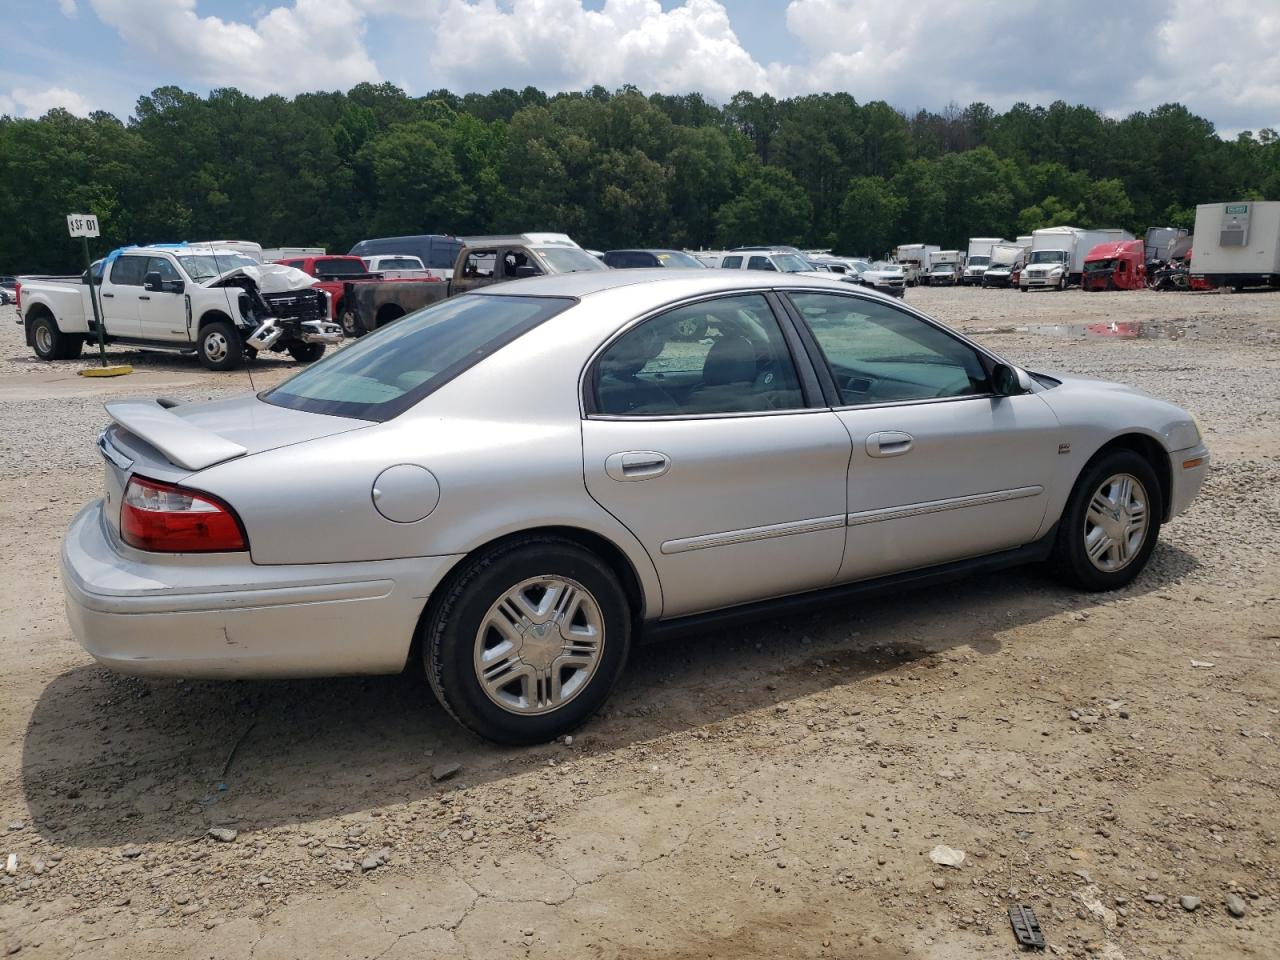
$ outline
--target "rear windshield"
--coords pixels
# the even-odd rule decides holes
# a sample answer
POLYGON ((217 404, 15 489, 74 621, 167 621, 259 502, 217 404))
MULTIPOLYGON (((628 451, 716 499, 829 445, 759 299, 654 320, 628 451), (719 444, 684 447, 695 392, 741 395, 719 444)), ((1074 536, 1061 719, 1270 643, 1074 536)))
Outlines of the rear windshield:
POLYGON ((459 296, 405 316, 308 368, 261 396, 264 400, 279 406, 311 412, 376 421, 391 419, 508 343, 577 302, 566 298, 469 294, 459 296))
POLYGON ((362 275, 367 272, 367 268, 363 260, 358 258, 333 258, 323 259, 317 258, 314 262, 314 269, 317 275, 336 276, 355 276, 362 275))
POLYGON ((580 249, 564 247, 534 247, 533 250, 545 263, 549 264, 553 272, 564 273, 602 270, 609 269, 602 261, 580 249))
POLYGON ((699 269, 704 268, 704 264, 692 256, 678 251, 669 251, 656 254, 657 258, 663 266, 671 268, 684 268, 699 269))
POLYGON ((423 269, 423 263, 416 257, 383 257, 378 259, 377 266, 379 270, 406 270, 423 269))

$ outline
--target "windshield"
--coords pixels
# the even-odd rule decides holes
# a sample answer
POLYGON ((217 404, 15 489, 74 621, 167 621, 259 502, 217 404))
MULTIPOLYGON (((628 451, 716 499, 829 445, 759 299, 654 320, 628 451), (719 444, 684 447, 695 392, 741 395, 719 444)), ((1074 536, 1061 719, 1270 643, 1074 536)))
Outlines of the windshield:
POLYGON ((882 261, 874 262, 870 268, 878 271, 901 272, 901 268, 899 264, 882 261))
POLYGON ((567 247, 533 247, 533 252, 557 273, 567 273, 609 269, 604 263, 580 249, 567 247))
POLYGON ((860 274, 869 269, 869 264, 863 261, 851 261, 849 264, 850 268, 860 274))
POLYGON ((1032 252, 1029 263, 1033 264, 1058 263, 1062 263, 1065 258, 1065 252, 1057 250, 1041 250, 1032 252))
POLYGON ((969 258, 967 263, 971 266, 982 266, 990 264, 990 256, 976 255, 969 258))
POLYGON ((403 270, 424 269, 422 262, 416 257, 385 257, 379 259, 377 265, 379 270, 403 270))
POLYGON ((805 259, 795 254, 783 253, 777 253, 772 255, 771 259, 780 272, 794 273, 805 272, 814 269, 805 259))
POLYGON ((1103 272, 1112 269, 1115 263, 1114 259, 1109 258, 1092 261, 1087 261, 1084 265, 1085 272, 1103 272))
POLYGON ((186 255, 178 254, 177 258, 187 275, 198 282, 215 277, 234 269, 242 267, 260 267, 259 262, 245 255, 231 252, 218 252, 217 254, 199 255, 186 255))
POLYGON ((694 257, 685 253, 673 251, 655 254, 663 266, 670 268, 693 268, 702 269, 706 266, 694 257))
POLYGON ((569 298, 480 295, 462 295, 405 316, 318 363, 312 365, 274 389, 262 394, 262 399, 275 405, 315 413, 378 421, 393 418, 486 357, 576 302, 569 298))
POLYGON ((936 263, 931 269, 931 272, 953 272, 954 268, 953 263, 949 262, 936 263))

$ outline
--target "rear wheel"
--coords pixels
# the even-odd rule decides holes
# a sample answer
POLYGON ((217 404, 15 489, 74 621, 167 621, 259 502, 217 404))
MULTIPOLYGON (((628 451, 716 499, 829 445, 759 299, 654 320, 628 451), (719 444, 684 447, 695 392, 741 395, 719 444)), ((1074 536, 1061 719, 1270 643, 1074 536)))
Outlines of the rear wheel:
POLYGON ((33 349, 36 356, 40 359, 49 361, 56 360, 74 359, 80 356, 84 343, 84 337, 64 333, 58 329, 56 322, 52 316, 45 315, 37 318, 32 324, 33 349))
POLYGON ((1163 514, 1160 488, 1154 470, 1142 456, 1130 450, 1116 450, 1101 457, 1087 467, 1077 482, 1060 522, 1052 560, 1063 579, 1085 590, 1102 591, 1118 589, 1132 582, 1144 568, 1156 544, 1163 514))
POLYGON ((295 361, 304 364, 312 363, 320 359, 325 351, 325 344, 319 343, 292 342, 286 348, 295 361))
POLYGON ((243 344, 237 331, 229 322, 215 321, 201 328, 197 345, 200 361, 207 369, 215 371, 225 371, 234 369, 240 365, 243 355, 243 344))
POLYGON ((464 561, 423 626, 423 653, 428 681, 441 704, 461 723, 484 738, 509 745, 547 742, 585 722, 605 702, 625 664, 629 650, 631 625, 628 601, 615 575, 598 557, 575 543, 551 537, 528 537, 508 543, 464 561))
POLYGON ((358 338, 365 331, 360 327, 358 318, 354 309, 345 305, 339 315, 339 321, 345 336, 349 338, 358 338))

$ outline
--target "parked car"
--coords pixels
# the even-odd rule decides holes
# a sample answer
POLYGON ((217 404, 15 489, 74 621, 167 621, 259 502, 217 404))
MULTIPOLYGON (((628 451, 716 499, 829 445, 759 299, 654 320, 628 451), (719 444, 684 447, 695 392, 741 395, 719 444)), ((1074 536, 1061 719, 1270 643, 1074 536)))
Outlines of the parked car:
POLYGON ((19 308, 28 345, 41 360, 72 359, 80 355, 86 339, 96 340, 98 333, 90 297, 95 287, 106 341, 197 355, 204 366, 214 371, 237 368, 245 358, 269 351, 286 352, 305 364, 320 358, 326 346, 342 341, 341 329, 329 321, 329 299, 304 272, 280 265, 262 264, 245 255, 197 245, 170 244, 115 250, 79 278, 22 278, 19 308))
POLYGON ((633 249, 631 250, 613 250, 605 252, 601 258, 606 266, 617 269, 644 268, 674 268, 705 269, 705 265, 695 257, 681 251, 665 249, 633 249))
MULTIPOLYGON (((340 322, 346 311, 344 307, 348 291, 353 283, 383 280, 383 274, 373 272, 363 258, 346 255, 324 255, 289 258, 278 262, 285 266, 294 268, 316 278, 316 288, 323 290, 329 297, 330 319, 340 322)), ((395 278, 409 281, 439 283, 438 278, 420 269, 415 276, 395 278)))
POLYGON ((750 248, 726 254, 721 261, 720 268, 725 269, 774 271, 784 273, 799 273, 813 271, 813 265, 797 252, 791 250, 750 248))
POLYGON ((9 305, 17 302, 17 278, 13 276, 0 276, 0 305, 9 305))
POLYGON ((451 279, 445 283, 422 283, 407 281, 348 282, 344 289, 339 319, 346 336, 356 337, 396 320, 408 313, 457 294, 512 280, 554 273, 589 272, 609 269, 602 261, 590 255, 565 234, 529 233, 516 235, 465 238, 459 247, 451 279))
POLYGON ((633 273, 604 271, 498 284, 424 309, 262 393, 187 405, 123 399, 106 405, 114 423, 97 440, 105 461, 104 496, 80 510, 65 535, 60 558, 69 621, 84 648, 108 668, 141 675, 218 678, 397 673, 416 655, 435 694, 454 717, 481 735, 504 743, 544 743, 582 723, 606 701, 635 639, 761 618, 780 601, 785 609, 1047 559, 1064 579, 1085 591, 1123 588, 1146 566, 1162 524, 1186 509, 1206 476, 1209 454, 1189 413, 1118 384, 1024 371, 917 311, 844 282, 724 271, 654 271, 638 283, 633 273), (688 317, 706 321, 713 334, 693 344, 678 333, 688 317))
POLYGON ((364 257, 381 254, 396 255, 410 255, 418 257, 432 274, 440 279, 450 279, 453 274, 453 267, 463 243, 459 238, 447 235, 413 235, 363 240, 357 242, 348 253, 352 256, 364 257))

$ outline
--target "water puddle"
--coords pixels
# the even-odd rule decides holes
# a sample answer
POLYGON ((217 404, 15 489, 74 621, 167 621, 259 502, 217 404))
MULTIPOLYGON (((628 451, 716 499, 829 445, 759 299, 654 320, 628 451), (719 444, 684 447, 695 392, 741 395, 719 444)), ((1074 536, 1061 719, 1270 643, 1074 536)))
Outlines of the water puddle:
POLYGON ((1185 336, 1185 328, 1167 321, 1148 321, 1076 323, 1036 324, 1016 327, 1015 331, 1062 339, 1177 340, 1185 336))

